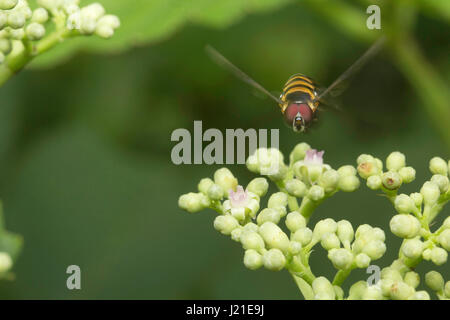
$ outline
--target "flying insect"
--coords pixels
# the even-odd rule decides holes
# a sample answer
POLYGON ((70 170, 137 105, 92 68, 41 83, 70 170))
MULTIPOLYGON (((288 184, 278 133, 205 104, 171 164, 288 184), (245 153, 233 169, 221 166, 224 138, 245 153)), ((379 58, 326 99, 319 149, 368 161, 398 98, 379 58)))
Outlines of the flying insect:
POLYGON ((328 87, 324 88, 319 87, 313 79, 300 73, 292 75, 283 86, 283 91, 279 97, 275 96, 233 64, 215 49, 209 45, 206 46, 206 50, 210 57, 218 64, 228 69, 239 78, 274 100, 278 103, 285 122, 290 127, 296 132, 306 132, 309 127, 317 120, 317 111, 323 106, 336 106, 327 102, 327 97, 331 95, 333 97, 341 93, 344 85, 353 74, 358 70, 373 56, 382 48, 385 38, 381 37, 355 62, 328 87), (339 88, 342 88, 338 94, 339 88))

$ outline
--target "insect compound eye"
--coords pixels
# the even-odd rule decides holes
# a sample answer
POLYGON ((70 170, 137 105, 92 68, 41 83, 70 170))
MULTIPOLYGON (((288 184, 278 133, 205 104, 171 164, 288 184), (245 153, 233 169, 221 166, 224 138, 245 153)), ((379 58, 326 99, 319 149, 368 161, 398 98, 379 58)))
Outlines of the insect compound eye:
POLYGON ((294 120, 298 113, 300 113, 300 105, 298 104, 292 103, 294 104, 290 104, 286 109, 284 113, 284 117, 286 124, 290 127, 292 127, 292 124, 294 120))

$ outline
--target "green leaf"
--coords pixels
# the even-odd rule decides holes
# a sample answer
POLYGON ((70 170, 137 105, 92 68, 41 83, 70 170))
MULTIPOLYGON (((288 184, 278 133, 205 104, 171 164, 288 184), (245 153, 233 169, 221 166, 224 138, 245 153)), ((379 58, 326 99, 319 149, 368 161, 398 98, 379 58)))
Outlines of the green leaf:
MULTIPOLYGON (((51 51, 36 58, 30 66, 35 67, 48 67, 66 60, 79 51, 86 51, 99 53, 114 52, 119 52, 134 46, 139 46, 163 40, 172 35, 185 24, 190 23, 218 28, 224 28, 240 20, 247 14, 265 12, 279 8, 293 1, 291 0, 228 0, 224 1, 210 0, 112 0, 102 0, 98 2, 103 4, 108 13, 117 15, 121 21, 121 26, 111 39, 105 40, 101 39, 96 36, 80 37, 68 40, 52 49, 51 51)), ((93 1, 83 0, 80 5, 85 5, 93 1)))

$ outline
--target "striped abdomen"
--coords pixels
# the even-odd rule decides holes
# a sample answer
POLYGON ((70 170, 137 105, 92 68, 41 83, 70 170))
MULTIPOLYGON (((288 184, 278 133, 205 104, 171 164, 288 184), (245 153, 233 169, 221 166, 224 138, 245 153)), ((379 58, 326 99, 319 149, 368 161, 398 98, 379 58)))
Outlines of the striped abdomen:
POLYGON ((283 112, 287 106, 290 102, 303 102, 308 103, 313 111, 317 108, 317 104, 312 102, 317 97, 316 91, 316 87, 313 80, 308 77, 300 74, 295 74, 290 77, 286 83, 283 88, 283 92, 280 97, 280 99, 284 104, 279 106, 281 107, 283 112))

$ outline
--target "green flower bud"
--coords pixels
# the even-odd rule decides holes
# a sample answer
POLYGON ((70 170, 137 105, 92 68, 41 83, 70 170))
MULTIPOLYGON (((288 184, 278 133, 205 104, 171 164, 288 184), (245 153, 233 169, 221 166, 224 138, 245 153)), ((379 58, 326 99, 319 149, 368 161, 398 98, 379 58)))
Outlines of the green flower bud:
POLYGON ((401 275, 399 271, 391 267, 385 267, 381 272, 381 278, 384 280, 399 281, 403 281, 402 275, 401 275))
POLYGON ((107 39, 111 38, 114 34, 114 29, 108 25, 106 24, 97 24, 95 30, 95 34, 102 38, 107 39))
POLYGON ((357 170, 362 179, 366 179, 371 176, 381 173, 379 169, 377 164, 374 159, 371 161, 367 161, 363 162, 358 165, 357 170))
POLYGON ((351 300, 360 300, 362 297, 367 288, 367 282, 361 280, 352 285, 349 291, 349 295, 348 299, 351 300))
POLYGON ((296 241, 302 244, 302 246, 305 246, 311 242, 313 233, 312 230, 306 227, 305 227, 297 230, 292 236, 292 240, 295 241, 296 241))
POLYGON ((359 253, 361 254, 356 255, 355 259, 355 263, 358 268, 360 268, 364 269, 368 267, 370 265, 371 259, 368 255, 364 253, 359 253))
POLYGON ((105 15, 98 20, 98 24, 101 25, 106 25, 114 29, 118 29, 116 28, 120 27, 120 20, 117 16, 108 14, 110 15, 105 15))
POLYGON ((32 15, 32 19, 31 17, 32 22, 43 24, 48 21, 48 13, 46 9, 42 8, 38 8, 36 9, 35 9, 32 15))
POLYGON ((265 208, 258 214, 257 218, 257 222, 260 226, 266 222, 273 222, 274 224, 278 224, 280 220, 281 217, 280 216, 279 211, 276 210, 271 208, 265 208))
POLYGON ((329 280, 324 277, 320 276, 322 277, 318 277, 313 281, 312 286, 313 291, 315 295, 315 299, 319 300, 334 300, 336 296, 335 293, 333 286, 330 282, 329 280))
POLYGON ((324 189, 321 187, 317 185, 315 185, 311 187, 308 192, 308 198, 309 198, 314 201, 318 201, 322 199, 325 195, 324 189))
POLYGON ((450 229, 450 216, 446 218, 443 223, 442 226, 444 229, 450 229))
POLYGON ((224 195, 224 191, 219 185, 215 184, 213 184, 208 190, 207 196, 211 199, 214 200, 219 200, 223 199, 224 195))
POLYGON ((304 197, 307 193, 307 188, 305 184, 301 181, 297 179, 293 179, 286 181, 285 185, 287 192, 291 195, 295 197, 304 197))
POLYGON ((335 170, 331 169, 326 171, 325 171, 320 178, 319 181, 320 186, 324 188, 325 192, 328 193, 333 192, 337 187, 340 177, 339 173, 335 170))
POLYGON ((423 259, 427 261, 431 260, 431 251, 432 253, 431 249, 427 248, 429 249, 425 249, 422 254, 423 259))
POLYGON ((192 193, 185 194, 179 197, 178 206, 183 209, 191 213, 194 213, 202 210, 206 208, 210 205, 210 201, 209 200, 206 196, 201 193, 194 193, 190 192, 192 193))
POLYGON ((214 223, 214 228, 218 231, 225 235, 230 235, 233 230, 239 227, 239 223, 238 222, 233 216, 229 215, 220 215, 215 218, 214 223))
POLYGON ((305 158, 307 149, 308 150, 312 148, 306 143, 300 143, 296 145, 290 154, 290 163, 294 163, 305 158))
POLYGON ((365 162, 371 162, 375 160, 375 158, 371 155, 365 154, 361 154, 357 159, 357 163, 358 165, 365 162))
POLYGON ((375 240, 370 242, 362 249, 363 253, 367 254, 371 259, 372 260, 376 260, 382 257, 386 251, 386 247, 385 243, 380 240, 375 240))
POLYGON ((346 242, 351 243, 354 237, 354 231, 352 226, 350 222, 346 220, 340 220, 337 224, 337 235, 342 243, 346 242))
POLYGON ((13 263, 13 262, 10 255, 8 253, 4 252, 0 252, 0 273, 2 273, 6 272, 12 267, 13 263))
POLYGON ((231 239, 236 242, 240 242, 240 238, 241 236, 244 232, 243 228, 240 226, 238 226, 238 227, 232 230, 230 234, 231 235, 231 239))
POLYGON ((295 211, 293 212, 292 212, 287 215, 285 223, 288 229, 292 232, 294 232, 301 228, 307 227, 306 226, 306 220, 299 212, 295 211))
POLYGON ((20 12, 17 12, 13 11, 8 14, 8 24, 11 28, 16 29, 22 28, 24 26, 26 21, 25 16, 25 15, 20 12))
POLYGON ((440 235, 438 236, 438 240, 441 246, 448 251, 450 251, 450 229, 444 229, 446 230, 442 231, 440 235))
POLYGON ((259 228, 255 223, 251 222, 247 223, 243 228, 245 231, 254 232, 258 232, 259 228))
POLYGON ((336 297, 338 300, 342 300, 344 297, 344 292, 342 288, 336 285, 333 285, 333 287, 335 291, 336 297))
POLYGON ((420 191, 423 197, 425 205, 434 205, 437 201, 439 198, 440 194, 440 190, 438 186, 435 183, 427 181, 428 182, 425 182, 420 191))
POLYGON ((379 300, 383 299, 383 294, 382 296, 381 288, 375 285, 371 285, 373 286, 368 286, 364 292, 363 293, 361 299, 364 300, 379 300))
POLYGON ((377 190, 381 188, 382 184, 382 181, 381 176, 377 175, 373 175, 369 177, 368 176, 366 183, 367 187, 368 187, 373 190, 377 190))
POLYGON ((449 183, 449 178, 446 176, 436 174, 432 176, 431 181, 437 185, 441 193, 446 193, 449 188, 450 182, 449 183))
POLYGON ((10 39, 15 40, 21 40, 25 37, 25 33, 24 29, 20 28, 21 29, 13 29, 9 30, 10 39))
POLYGON ((296 255, 300 253, 302 248, 302 244, 296 241, 291 241, 289 247, 289 251, 292 255, 296 255))
POLYGON ((12 9, 17 5, 18 1, 19 0, 0 0, 0 9, 3 10, 8 10, 12 9))
POLYGON ((269 248, 275 248, 285 252, 288 250, 290 241, 287 235, 277 225, 272 222, 266 222, 260 226, 258 232, 262 237, 269 248))
POLYGON ((450 298, 450 281, 447 281, 444 288, 444 292, 447 298, 450 298))
POLYGON ((435 271, 429 271, 425 276, 425 282, 428 287, 432 290, 436 292, 443 290, 444 282, 444 280, 442 276, 439 272, 435 271))
POLYGON ((407 299, 411 300, 429 300, 431 299, 427 291, 421 290, 423 291, 416 291, 412 296, 407 299))
POLYGON ((284 207, 287 205, 288 199, 287 195, 283 192, 278 192, 271 195, 268 201, 268 208, 283 207, 284 207))
POLYGON ((441 158, 439 157, 434 157, 430 160, 429 165, 429 167, 430 171, 434 174, 439 174, 447 176, 448 172, 448 167, 447 163, 441 158))
POLYGON ((386 162, 386 166, 388 170, 397 171, 404 167, 405 167, 406 163, 405 155, 399 152, 393 152, 387 157, 386 162))
POLYGON ((332 249, 336 249, 340 247, 340 243, 339 239, 336 235, 335 233, 326 233, 328 234, 324 234, 321 239, 321 244, 324 249, 328 251, 332 249))
POLYGON ((222 168, 217 170, 214 174, 214 182, 220 186, 221 186, 224 191, 226 196, 228 196, 228 193, 230 189, 235 190, 238 184, 238 182, 229 169, 225 168, 222 168))
POLYGON ((395 283, 391 286, 390 293, 390 297, 395 300, 406 300, 414 294, 415 292, 414 288, 410 286, 404 282, 400 281, 396 282, 393 282, 395 283))
POLYGON ((345 270, 351 267, 353 260, 353 255, 349 250, 341 248, 335 248, 328 251, 328 257, 336 269, 341 269, 345 270))
POLYGON ((360 183, 359 179, 356 176, 352 175, 348 175, 346 176, 340 176, 339 182, 338 185, 339 189, 345 192, 352 192, 356 190, 359 187, 360 183))
POLYGON ((246 189, 247 190, 259 196, 259 197, 263 197, 267 192, 269 187, 269 185, 266 179, 261 177, 251 180, 246 189))
POLYGON ((202 179, 201 179, 198 185, 198 190, 202 193, 206 195, 208 194, 208 191, 211 186, 214 185, 214 181, 213 181, 209 178, 204 178, 202 179))
POLYGON ((32 22, 34 23, 30 23, 26 28, 26 34, 28 38, 29 39, 33 41, 42 39, 45 35, 45 30, 44 26, 38 23, 32 22))
POLYGON ((403 167, 405 168, 401 168, 398 172, 401 178, 403 183, 409 183, 415 180, 416 171, 415 170, 413 167, 403 167))
POLYGON ((447 261, 448 255, 447 251, 439 247, 433 247, 435 248, 431 249, 431 260, 434 264, 438 265, 442 265, 443 264, 447 261))
POLYGON ((271 249, 267 251, 266 251, 263 256, 263 263, 265 268, 272 271, 278 271, 284 268, 286 261, 285 257, 282 252, 278 249, 271 249))
POLYGON ((333 219, 329 218, 323 220, 321 220, 316 224, 314 230, 313 234, 316 239, 320 240, 324 234, 331 233, 335 233, 337 230, 337 224, 333 219))
POLYGON ((251 250, 246 250, 244 256, 244 264, 247 268, 251 270, 255 270, 259 268, 263 265, 263 258, 257 251, 253 250, 249 249, 251 250))
POLYGON ((347 176, 355 176, 357 172, 357 171, 353 166, 349 165, 343 165, 345 166, 341 166, 337 171, 340 176, 340 177, 347 176))
POLYGON ((402 182, 401 176, 396 172, 394 171, 389 171, 382 174, 382 183, 385 188, 389 190, 393 190, 397 189, 401 186, 402 182))
POLYGON ((8 17, 6 13, 1 11, 0 12, 0 30, 2 30, 7 24, 8 17))
POLYGON ((405 241, 401 247, 401 250, 403 254, 407 257, 411 259, 417 259, 422 256, 423 250, 424 250, 424 246, 423 242, 418 239, 407 239, 409 240, 405 240, 405 241))
POLYGON ((410 215, 400 214, 392 217, 390 221, 390 228, 392 233, 401 238, 412 238, 418 235, 421 228, 420 222, 414 217, 410 215))
POLYGON ((415 204, 414 202, 408 195, 404 194, 400 194, 395 198, 394 205, 398 213, 405 214, 411 213, 414 209, 415 208, 415 204))
POLYGON ((417 193, 412 193, 410 194, 410 198, 413 200, 416 207, 420 207, 422 205, 423 199, 423 198, 422 194, 415 192, 417 193))
POLYGON ((412 271, 405 273, 404 280, 406 284, 407 284, 413 288, 417 288, 420 283, 420 278, 419 274, 413 271, 412 271))
POLYGON ((10 53, 12 49, 12 44, 11 40, 3 38, 0 38, 0 52, 1 52, 6 55, 10 53))
POLYGON ((243 231, 241 235, 240 236, 240 242, 241 242, 244 249, 252 249, 257 251, 261 251, 265 246, 264 241, 260 235, 258 233, 250 231, 243 231))

